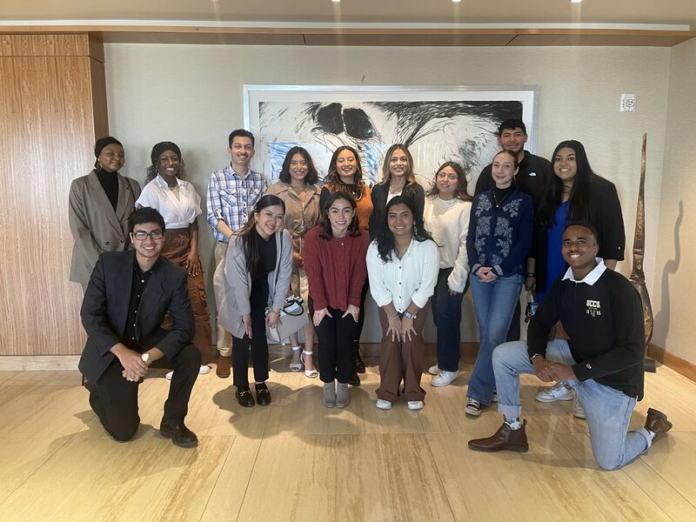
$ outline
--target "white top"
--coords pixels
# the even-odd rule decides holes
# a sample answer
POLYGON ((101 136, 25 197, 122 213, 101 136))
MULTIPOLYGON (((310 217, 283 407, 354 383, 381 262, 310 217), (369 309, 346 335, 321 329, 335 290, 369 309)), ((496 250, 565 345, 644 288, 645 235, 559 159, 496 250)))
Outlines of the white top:
POLYGON ((468 278, 469 266, 466 245, 466 240, 469 227, 470 213, 473 203, 456 198, 449 200, 442 200, 439 196, 425 198, 424 221, 426 227, 439 247, 440 259, 439 269, 454 268, 448 278, 448 286, 450 290, 457 292, 463 292, 468 278))
POLYGON ((163 216, 167 229, 179 229, 188 228, 201 213, 201 199, 192 184, 184 180, 177 179, 179 192, 179 199, 171 190, 162 176, 158 175, 144 187, 140 196, 136 202, 136 207, 151 207, 159 211, 163 216))
POLYGON ((587 274, 583 279, 579 280, 575 279, 572 268, 568 268, 563 277, 562 280, 570 280, 576 283, 584 283, 592 286, 596 283, 607 268, 605 265, 603 258, 597 257, 595 259, 597 264, 594 269, 587 274))
POLYGON ((439 268, 439 261, 438 246, 431 240, 420 242, 413 239, 401 260, 392 251, 392 258, 390 262, 384 263, 379 256, 376 241, 371 242, 366 257, 371 293, 373 298, 378 306, 382 307, 392 303, 399 313, 405 311, 412 302, 420 308, 425 307, 434 290, 437 280, 439 268))

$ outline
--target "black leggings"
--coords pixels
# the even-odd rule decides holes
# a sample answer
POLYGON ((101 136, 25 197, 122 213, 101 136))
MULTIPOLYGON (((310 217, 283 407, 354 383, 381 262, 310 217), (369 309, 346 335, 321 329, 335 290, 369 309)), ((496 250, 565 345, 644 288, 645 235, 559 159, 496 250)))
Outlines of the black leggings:
POLYGON ((233 380, 234 386, 245 390, 249 387, 248 370, 250 348, 252 358, 255 382, 260 383, 265 382, 269 377, 268 367, 269 363, 269 356, 265 325, 265 311, 268 301, 269 290, 267 281, 265 277, 253 281, 250 296, 251 319, 252 325, 252 339, 245 334, 243 338, 233 336, 232 349, 233 380))

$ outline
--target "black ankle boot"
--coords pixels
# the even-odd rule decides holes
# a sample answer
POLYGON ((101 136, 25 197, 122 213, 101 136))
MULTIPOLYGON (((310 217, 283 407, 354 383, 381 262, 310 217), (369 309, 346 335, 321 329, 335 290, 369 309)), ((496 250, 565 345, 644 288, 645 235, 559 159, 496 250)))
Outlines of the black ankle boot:
POLYGON ((356 372, 362 374, 366 371, 364 362, 362 359, 360 351, 360 345, 359 341, 354 341, 354 367, 356 372))
POLYGON ((360 386, 361 382, 357 372, 353 372, 350 377, 348 381, 348 384, 352 386, 360 386))

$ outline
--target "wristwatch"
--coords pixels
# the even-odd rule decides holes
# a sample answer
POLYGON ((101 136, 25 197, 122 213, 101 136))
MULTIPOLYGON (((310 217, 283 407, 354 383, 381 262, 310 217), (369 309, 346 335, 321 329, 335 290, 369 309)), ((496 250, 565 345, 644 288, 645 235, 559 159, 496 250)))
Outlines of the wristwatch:
POLYGON ((411 311, 406 310, 403 312, 403 316, 409 319, 415 320, 417 317, 417 315, 410 312, 411 311))
POLYGON ((141 355, 141 359, 149 366, 149 365, 151 361, 150 354, 148 353, 144 353, 141 355))

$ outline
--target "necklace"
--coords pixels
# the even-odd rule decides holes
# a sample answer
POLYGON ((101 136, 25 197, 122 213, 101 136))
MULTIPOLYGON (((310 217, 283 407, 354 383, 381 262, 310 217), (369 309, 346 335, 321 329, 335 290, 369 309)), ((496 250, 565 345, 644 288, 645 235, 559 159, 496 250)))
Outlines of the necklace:
POLYGON ((495 205, 496 208, 500 208, 500 207, 505 200, 512 192, 513 191, 510 191, 504 194, 500 200, 499 202, 498 200, 494 189, 493 193, 493 197, 495 205))

